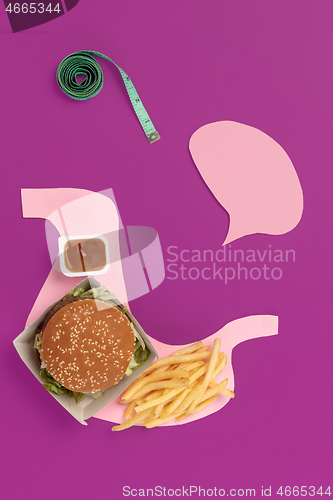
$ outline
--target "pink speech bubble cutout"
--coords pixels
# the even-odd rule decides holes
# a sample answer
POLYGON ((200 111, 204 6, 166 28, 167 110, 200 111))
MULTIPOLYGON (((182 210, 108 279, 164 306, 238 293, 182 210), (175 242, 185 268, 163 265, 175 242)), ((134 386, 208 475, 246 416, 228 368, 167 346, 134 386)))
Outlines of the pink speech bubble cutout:
POLYGON ((301 186, 292 162, 281 146, 266 134, 255 128, 240 123, 228 121, 221 121, 203 126, 192 135, 189 145, 191 155, 203 179, 216 198, 229 214, 230 220, 228 233, 224 245, 244 236, 256 233, 280 235, 289 232, 297 225, 301 218, 303 209, 303 196, 301 186))

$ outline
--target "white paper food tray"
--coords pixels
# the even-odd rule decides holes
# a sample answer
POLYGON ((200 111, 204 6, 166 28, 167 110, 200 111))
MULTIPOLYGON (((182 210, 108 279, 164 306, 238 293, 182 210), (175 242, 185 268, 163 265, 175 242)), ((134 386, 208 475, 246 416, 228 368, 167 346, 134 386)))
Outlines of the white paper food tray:
MULTIPOLYGON (((125 313, 133 323, 134 327, 144 340, 146 345, 150 352, 149 357, 146 362, 129 376, 125 376, 120 380, 118 384, 104 391, 101 397, 96 399, 87 396, 81 403, 76 403, 75 398, 70 398, 67 394, 57 395, 49 392, 72 416, 82 424, 87 425, 85 421, 118 397, 154 360, 157 355, 157 353, 151 342, 140 325, 129 311, 125 313)), ((51 309, 58 301, 49 306, 39 318, 31 324, 14 340, 13 344, 22 360, 42 385, 46 382, 39 377, 40 365, 34 347, 34 340, 37 327, 43 322, 46 316, 51 309)), ((88 277, 78 284, 75 288, 83 288, 87 290, 94 287, 104 286, 93 277, 88 277)), ((108 302, 118 305, 122 305, 117 299, 108 302)), ((64 298, 60 296, 59 300, 64 298)))

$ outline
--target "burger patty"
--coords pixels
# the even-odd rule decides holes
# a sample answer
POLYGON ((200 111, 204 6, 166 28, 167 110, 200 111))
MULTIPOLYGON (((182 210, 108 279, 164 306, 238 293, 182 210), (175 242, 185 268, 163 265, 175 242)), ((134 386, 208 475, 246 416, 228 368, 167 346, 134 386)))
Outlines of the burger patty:
POLYGON ((43 334, 43 333, 47 324, 51 318, 54 314, 65 306, 69 304, 80 300, 84 300, 79 297, 73 296, 65 298, 56 304, 54 306, 49 312, 41 325, 39 325, 38 330, 41 334, 41 339, 43 334))

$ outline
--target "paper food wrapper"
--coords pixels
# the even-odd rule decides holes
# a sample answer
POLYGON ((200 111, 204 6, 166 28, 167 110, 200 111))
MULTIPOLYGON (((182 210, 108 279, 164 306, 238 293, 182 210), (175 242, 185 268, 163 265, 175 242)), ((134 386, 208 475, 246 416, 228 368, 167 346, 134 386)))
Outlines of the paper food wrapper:
MULTIPOLYGON (((81 403, 76 403, 75 398, 70 398, 67 394, 59 395, 48 393, 54 398, 77 420, 82 424, 87 425, 85 421, 98 412, 118 397, 153 361, 156 357, 157 353, 150 340, 140 325, 130 312, 125 313, 133 323, 136 330, 142 337, 150 352, 149 359, 129 376, 124 376, 118 384, 104 391, 101 397, 97 399, 87 396, 81 403)), ((46 383, 39 378, 40 366, 34 347, 34 340, 37 327, 43 322, 46 316, 53 306, 64 297, 59 297, 59 299, 48 307, 37 319, 27 326, 24 330, 14 341, 14 346, 22 360, 29 369, 41 384, 46 383)), ((92 277, 88 277, 77 286, 86 290, 103 285, 92 277)), ((122 305, 119 301, 115 299, 109 303, 116 305, 122 305)))

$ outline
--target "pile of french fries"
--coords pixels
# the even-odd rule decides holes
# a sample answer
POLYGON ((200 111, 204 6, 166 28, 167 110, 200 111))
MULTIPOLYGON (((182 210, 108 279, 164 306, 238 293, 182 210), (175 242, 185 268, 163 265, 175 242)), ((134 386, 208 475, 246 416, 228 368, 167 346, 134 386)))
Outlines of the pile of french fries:
POLYGON ((158 360, 148 367, 127 389, 122 395, 119 402, 127 406, 124 414, 125 422, 112 428, 113 431, 120 431, 136 425, 143 425, 148 428, 156 427, 174 419, 179 420, 198 412, 209 405, 221 394, 230 398, 234 398, 234 393, 226 388, 228 378, 219 383, 214 380, 227 364, 227 356, 220 351, 221 339, 215 339, 213 349, 209 351, 209 346, 203 346, 202 342, 198 342, 176 352, 171 356, 158 360))

